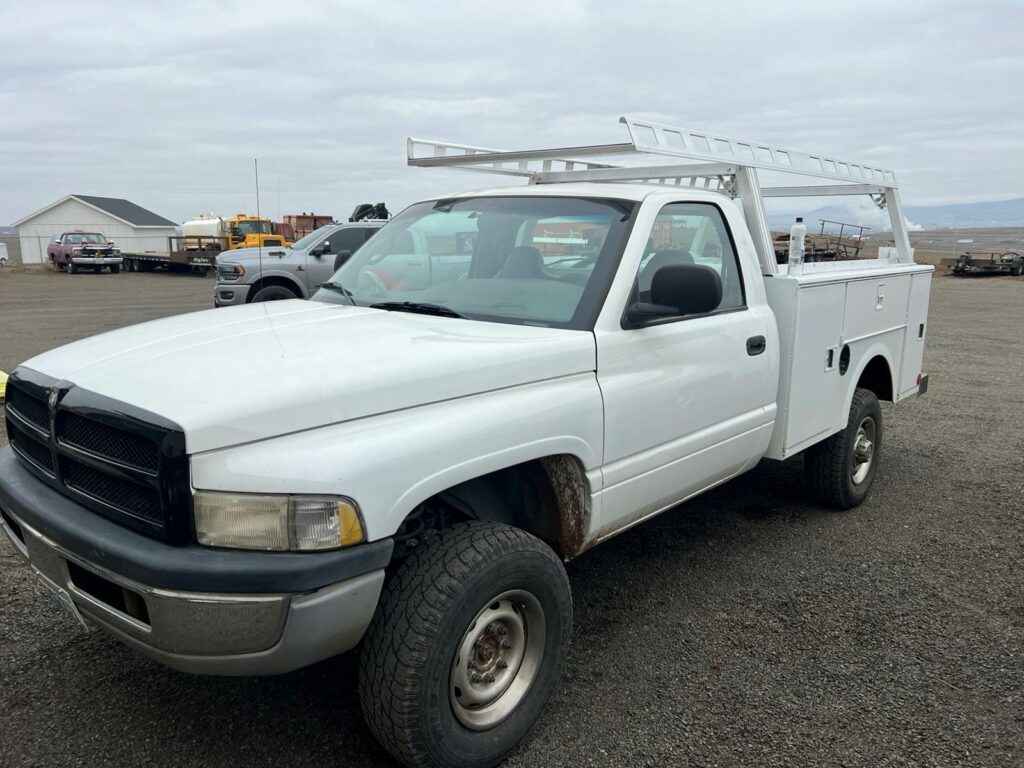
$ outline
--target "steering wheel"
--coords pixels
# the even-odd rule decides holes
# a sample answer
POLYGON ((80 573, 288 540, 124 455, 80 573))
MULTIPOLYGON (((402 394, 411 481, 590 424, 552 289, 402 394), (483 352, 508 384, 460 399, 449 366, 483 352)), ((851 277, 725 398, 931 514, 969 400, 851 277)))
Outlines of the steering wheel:
POLYGON ((359 280, 359 290, 364 290, 375 296, 382 296, 388 294, 388 289, 384 281, 379 275, 372 271, 365 271, 360 273, 359 280))

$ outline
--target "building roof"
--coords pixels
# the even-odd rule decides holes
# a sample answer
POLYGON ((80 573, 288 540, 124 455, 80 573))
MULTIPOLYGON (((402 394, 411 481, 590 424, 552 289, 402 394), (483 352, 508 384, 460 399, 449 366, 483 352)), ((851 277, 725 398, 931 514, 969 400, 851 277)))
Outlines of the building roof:
POLYGON ((101 197, 86 195, 73 194, 68 195, 41 209, 15 222, 14 226, 19 226, 40 214, 68 200, 73 199, 101 211, 134 227, 178 227, 176 223, 125 199, 101 197))

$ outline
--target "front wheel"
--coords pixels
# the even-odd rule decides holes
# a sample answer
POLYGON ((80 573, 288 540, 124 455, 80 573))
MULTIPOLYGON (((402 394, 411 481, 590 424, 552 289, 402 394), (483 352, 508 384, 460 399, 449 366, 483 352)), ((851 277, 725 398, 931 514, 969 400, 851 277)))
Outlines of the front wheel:
POLYGON ((276 285, 272 285, 260 289, 253 297, 251 301, 256 302, 284 300, 294 299, 298 298, 297 294, 287 287, 276 285))
POLYGON ((815 496, 824 503, 836 508, 846 510, 860 505, 868 497, 877 472, 882 438, 882 415, 878 399, 869 389, 857 388, 852 401, 846 428, 805 451, 804 460, 806 478, 815 496))
POLYGON ((76 274, 78 271, 78 266, 73 262, 68 262, 67 267, 68 265, 68 270, 70 274, 76 274))
POLYGON ((569 645, 572 617, 571 593, 565 569, 556 554, 541 541, 519 529, 493 523, 464 523, 431 535, 389 576, 376 614, 364 640, 359 676, 360 699, 368 726, 385 748, 407 766, 490 768, 502 760, 523 739, 541 715, 559 679, 569 645))
POLYGON ((110 272, 113 274, 117 274, 120 272, 121 266, 119 265, 111 265, 110 268, 110 272))

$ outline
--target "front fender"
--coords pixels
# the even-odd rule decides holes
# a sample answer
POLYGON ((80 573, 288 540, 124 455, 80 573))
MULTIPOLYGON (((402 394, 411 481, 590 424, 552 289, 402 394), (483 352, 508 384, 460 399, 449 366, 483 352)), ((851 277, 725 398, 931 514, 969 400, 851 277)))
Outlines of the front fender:
POLYGON ((588 473, 593 489, 599 488, 603 446, 602 402, 595 376, 590 372, 393 412, 192 456, 192 482, 195 489, 264 493, 343 494, 356 500, 363 514, 369 541, 392 536, 410 511, 426 499, 456 484, 520 463, 550 455, 567 454, 576 457, 588 473))

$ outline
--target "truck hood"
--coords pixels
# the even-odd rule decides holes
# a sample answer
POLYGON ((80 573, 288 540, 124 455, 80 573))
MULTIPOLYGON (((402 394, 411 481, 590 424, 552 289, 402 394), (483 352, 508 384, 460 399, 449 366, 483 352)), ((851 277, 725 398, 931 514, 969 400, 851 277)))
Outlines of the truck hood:
POLYGON ((597 369, 595 343, 591 333, 429 316, 296 300, 264 303, 196 312, 128 327, 63 346, 28 360, 24 367, 169 418, 184 428, 188 453, 195 453, 373 415, 597 369))

